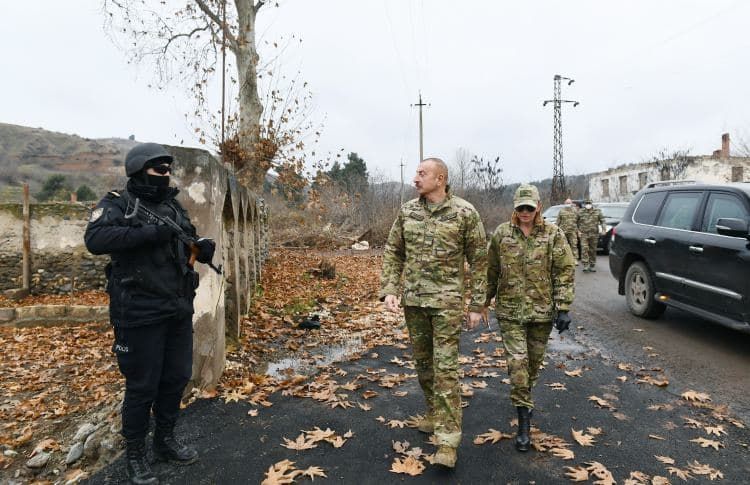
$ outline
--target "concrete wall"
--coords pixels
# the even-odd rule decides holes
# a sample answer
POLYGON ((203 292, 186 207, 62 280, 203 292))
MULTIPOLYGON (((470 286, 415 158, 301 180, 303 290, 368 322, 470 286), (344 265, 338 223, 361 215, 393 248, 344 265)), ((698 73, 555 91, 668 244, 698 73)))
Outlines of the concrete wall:
MULTIPOLYGON (((636 192, 642 188, 645 184, 662 180, 662 175, 659 171, 655 162, 626 165, 589 175, 589 194, 594 202, 608 202, 629 201, 636 192), (621 187, 621 177, 624 177, 625 185, 621 187), (607 194, 604 189, 607 184, 610 187, 607 194)), ((692 157, 679 179, 695 180, 706 183, 728 183, 733 181, 733 169, 741 168, 742 174, 741 181, 750 181, 750 157, 734 157, 718 158, 711 156, 692 157)))
MULTIPOLYGON (((200 236, 213 238, 218 244, 214 264, 223 264, 224 274, 218 275, 205 265, 195 264, 201 278, 195 302, 194 329, 194 362, 192 387, 206 388, 215 385, 223 371, 226 338, 239 339, 241 316, 248 312, 251 299, 260 281, 262 265, 268 253, 267 212, 263 200, 254 193, 239 185, 233 175, 206 151, 176 147, 167 147, 176 159, 171 183, 181 189, 178 199, 186 208, 200 236)), ((77 203, 33 204, 30 209, 31 259, 31 290, 33 294, 66 293, 73 291, 104 288, 105 280, 103 269, 108 261, 106 256, 91 256, 85 248, 82 236, 92 207, 77 203)), ((21 284, 22 208, 20 204, 0 204, 0 289, 18 288, 21 284)))

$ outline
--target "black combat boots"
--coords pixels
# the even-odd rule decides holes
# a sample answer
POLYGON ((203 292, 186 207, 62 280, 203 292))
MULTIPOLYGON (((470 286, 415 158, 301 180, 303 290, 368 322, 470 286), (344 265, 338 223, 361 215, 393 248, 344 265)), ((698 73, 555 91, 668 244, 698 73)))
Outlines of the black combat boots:
POLYGON ((174 435, 174 427, 168 427, 162 428, 157 426, 154 432, 153 448, 156 459, 160 461, 168 461, 180 465, 188 465, 197 461, 198 457, 198 453, 194 448, 184 445, 177 440, 174 435))
POLYGON ((517 450, 524 452, 529 450, 530 444, 530 409, 525 407, 521 406, 517 407, 518 417, 518 432, 515 443, 517 450))
POLYGON ((154 475, 146 458, 145 446, 144 439, 132 439, 126 441, 126 471, 131 483, 135 485, 158 485, 160 480, 154 475))

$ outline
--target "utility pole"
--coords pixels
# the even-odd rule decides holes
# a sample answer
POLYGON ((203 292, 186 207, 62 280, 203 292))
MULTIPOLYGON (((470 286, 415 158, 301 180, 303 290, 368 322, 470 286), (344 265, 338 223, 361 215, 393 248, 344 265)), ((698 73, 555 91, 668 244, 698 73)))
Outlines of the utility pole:
POLYGON ((570 86, 575 80, 556 74, 554 77, 554 96, 552 100, 545 100, 542 105, 545 106, 549 103, 553 103, 554 113, 554 142, 553 173, 551 193, 551 205, 560 204, 567 195, 564 172, 563 159, 562 134, 561 107, 563 103, 572 103, 575 108, 579 103, 578 101, 561 99, 561 83, 564 79, 570 86))
POLYGON ((421 95, 421 90, 419 93, 419 99, 418 103, 410 105, 413 107, 416 106, 419 108, 419 162, 424 161, 423 142, 423 119, 422 110, 423 106, 430 106, 430 104, 423 103, 421 95))
POLYGON ((400 179, 401 183, 400 188, 400 205, 403 205, 404 201, 404 167, 403 158, 402 156, 400 163, 400 179))

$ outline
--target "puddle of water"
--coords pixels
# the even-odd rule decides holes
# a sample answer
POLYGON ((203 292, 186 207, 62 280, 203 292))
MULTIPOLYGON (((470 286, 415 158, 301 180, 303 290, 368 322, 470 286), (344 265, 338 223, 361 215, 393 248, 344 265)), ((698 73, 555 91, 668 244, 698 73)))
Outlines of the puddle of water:
POLYGON ((587 348, 580 344, 570 337, 565 336, 561 337, 556 334, 556 332, 553 332, 553 338, 549 340, 548 347, 549 351, 571 354, 583 354, 587 352, 587 348))
POLYGON ((275 362, 268 362, 264 372, 271 377, 278 379, 283 379, 295 374, 309 376, 313 374, 317 371, 319 366, 326 366, 332 363, 342 361, 365 350, 361 337, 353 337, 343 342, 333 345, 321 345, 315 349, 314 354, 317 358, 294 356, 287 357, 275 362))

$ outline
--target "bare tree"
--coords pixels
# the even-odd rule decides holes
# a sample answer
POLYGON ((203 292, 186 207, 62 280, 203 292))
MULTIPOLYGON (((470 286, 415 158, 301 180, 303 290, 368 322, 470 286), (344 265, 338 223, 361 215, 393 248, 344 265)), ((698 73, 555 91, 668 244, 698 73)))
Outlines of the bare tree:
POLYGON ((258 92, 258 54, 256 46, 255 17, 268 0, 202 0, 147 2, 143 0, 104 0, 104 7, 110 32, 114 38, 124 37, 127 41, 126 48, 130 61, 137 62, 149 60, 155 63, 158 82, 164 84, 175 79, 188 83, 199 105, 205 103, 205 88, 219 67, 222 51, 226 50, 234 59, 237 77, 232 79, 236 86, 238 96, 237 143, 236 155, 241 163, 237 164, 237 178, 246 185, 256 188, 262 185, 265 174, 271 166, 268 141, 262 138, 260 123, 263 109, 258 92))
POLYGON ((455 193, 464 198, 467 188, 473 187, 475 183, 475 178, 471 161, 473 157, 470 151, 460 146, 456 151, 454 162, 449 166, 449 181, 455 193))
POLYGON ((692 163, 695 157, 690 155, 690 149, 680 150, 671 150, 664 148, 651 158, 649 161, 655 164, 661 180, 678 180, 684 178, 687 167, 692 163))

